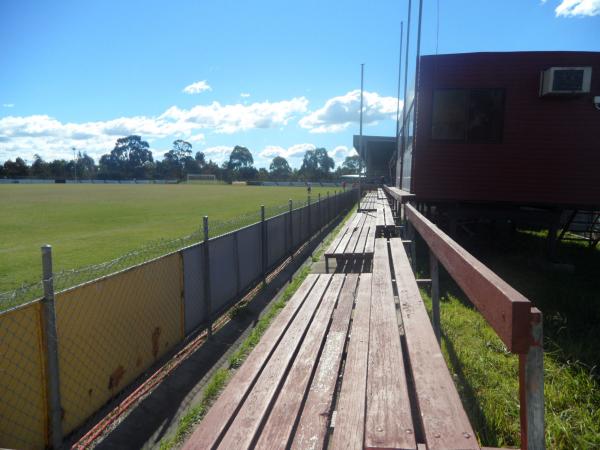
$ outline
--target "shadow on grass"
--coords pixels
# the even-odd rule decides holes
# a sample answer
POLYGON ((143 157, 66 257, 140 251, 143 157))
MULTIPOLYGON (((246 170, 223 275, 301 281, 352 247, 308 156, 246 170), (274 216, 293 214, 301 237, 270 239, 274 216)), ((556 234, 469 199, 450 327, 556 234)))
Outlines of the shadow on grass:
MULTIPOLYGON (((562 265, 558 268, 551 266, 544 258, 546 239, 546 231, 518 230, 508 236, 499 236, 488 229, 479 229, 473 234, 459 233, 456 241, 532 302, 544 314, 544 331, 547 356, 566 364, 580 363, 594 379, 599 380, 600 349, 600 250, 579 242, 561 242, 558 246, 557 256, 562 265)), ((450 295, 458 299, 466 306, 473 307, 462 291, 444 270, 440 269, 440 296, 445 297, 450 295)), ((420 275, 429 273, 426 244, 419 238, 417 253, 417 270, 420 275)))

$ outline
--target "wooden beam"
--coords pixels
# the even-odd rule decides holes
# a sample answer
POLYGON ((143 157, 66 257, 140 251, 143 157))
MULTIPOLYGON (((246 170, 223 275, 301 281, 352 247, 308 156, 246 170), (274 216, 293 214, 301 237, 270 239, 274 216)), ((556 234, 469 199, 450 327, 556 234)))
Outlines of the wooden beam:
POLYGON ((406 205, 406 214, 409 221, 425 241, 436 257, 495 331, 510 351, 516 353, 527 353, 531 341, 531 319, 530 314, 531 302, 463 248, 422 215, 412 205, 406 205))
POLYGON ((358 278, 358 274, 348 274, 344 283, 337 306, 333 314, 332 321, 320 359, 305 402, 291 448, 298 450, 321 447, 324 445, 328 422, 331 415, 332 402, 340 368, 344 347, 349 328, 358 278))
POLYGON ((397 320, 387 242, 383 239, 376 239, 373 266, 370 325, 365 428, 365 449, 416 449, 415 433, 413 425, 404 364, 397 320))
POLYGON ((415 387, 417 405, 428 450, 456 450, 479 449, 476 437, 471 426, 452 378, 444 360, 416 282, 404 247, 400 239, 390 239, 391 252, 400 302, 407 349, 415 387))
POLYGON ((319 278, 317 274, 310 274, 274 320, 257 345, 249 355, 244 363, 237 371, 230 381, 225 389, 200 423, 188 441, 184 444, 184 449, 211 449, 216 446, 248 394, 258 376, 295 317, 319 278))
POLYGON ((367 365, 369 342, 372 273, 362 273, 360 279, 356 299, 356 303, 341 388, 337 405, 336 422, 329 448, 333 450, 362 450, 364 439, 365 409, 367 374, 367 365))
POLYGON ((309 387, 310 380, 318 361, 319 352, 326 334, 333 310, 338 300, 344 280, 344 274, 335 274, 332 279, 314 319, 311 324, 289 371, 285 376, 285 381, 280 393, 271 408, 259 438, 254 448, 260 449, 267 448, 286 448, 301 408, 302 402, 309 387))
POLYGON ((321 275, 308 295, 301 309, 277 346, 238 412, 219 445, 218 449, 236 449, 241 450, 251 448, 264 419, 286 377, 286 373, 320 304, 331 279, 332 275, 321 275))

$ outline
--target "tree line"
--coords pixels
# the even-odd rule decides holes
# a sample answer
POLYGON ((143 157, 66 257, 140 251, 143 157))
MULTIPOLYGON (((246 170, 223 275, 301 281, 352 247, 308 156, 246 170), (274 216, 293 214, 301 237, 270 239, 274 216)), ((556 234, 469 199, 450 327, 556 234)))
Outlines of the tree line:
POLYGON ((117 139, 113 149, 107 154, 102 155, 97 163, 86 152, 77 151, 73 160, 57 159, 47 162, 37 153, 31 165, 19 156, 13 161, 9 159, 0 165, 0 178, 82 179, 114 179, 118 180, 131 179, 170 179, 185 180, 188 174, 215 175, 218 180, 227 181, 268 181, 324 180, 338 178, 343 175, 359 174, 359 156, 350 156, 335 170, 335 163, 324 147, 306 151, 300 169, 292 169, 286 159, 280 156, 274 157, 268 168, 255 168, 253 155, 248 148, 236 145, 231 152, 228 159, 220 165, 210 159, 206 161, 204 153, 199 151, 194 153, 192 143, 179 139, 173 142, 172 149, 165 153, 162 160, 155 160, 149 144, 136 134, 117 139))

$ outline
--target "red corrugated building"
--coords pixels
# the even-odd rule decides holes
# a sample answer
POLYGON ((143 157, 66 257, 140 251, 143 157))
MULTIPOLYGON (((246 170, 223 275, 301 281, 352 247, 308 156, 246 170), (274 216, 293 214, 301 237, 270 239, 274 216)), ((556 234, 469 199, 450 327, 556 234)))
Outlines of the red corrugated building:
POLYGON ((594 97, 600 96, 600 52, 511 52, 507 53, 479 53, 427 56, 421 57, 416 126, 416 144, 412 165, 412 191, 420 202, 442 204, 509 204, 571 209, 600 209, 600 104, 594 104, 594 97), (555 91, 543 96, 540 91, 541 74, 545 71, 545 90, 555 91), (589 92, 575 94, 556 91, 585 88, 589 83, 589 92), (546 71, 553 68, 563 68, 557 72, 546 71))

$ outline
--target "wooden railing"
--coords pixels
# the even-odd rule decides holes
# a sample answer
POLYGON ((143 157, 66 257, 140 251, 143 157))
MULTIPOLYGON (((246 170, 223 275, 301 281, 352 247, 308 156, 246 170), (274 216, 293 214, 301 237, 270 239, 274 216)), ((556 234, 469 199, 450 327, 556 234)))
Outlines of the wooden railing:
POLYGON ((439 341, 440 333, 439 269, 440 263, 494 330, 506 346, 508 350, 519 355, 519 388, 521 435, 521 449, 545 449, 544 424, 543 330, 542 323, 542 313, 532 305, 530 301, 504 281, 409 204, 403 196, 404 191, 386 187, 386 191, 398 205, 404 203, 405 224, 410 242, 413 265, 415 260, 415 232, 419 234, 429 248, 432 307, 432 320, 435 332, 439 341))

